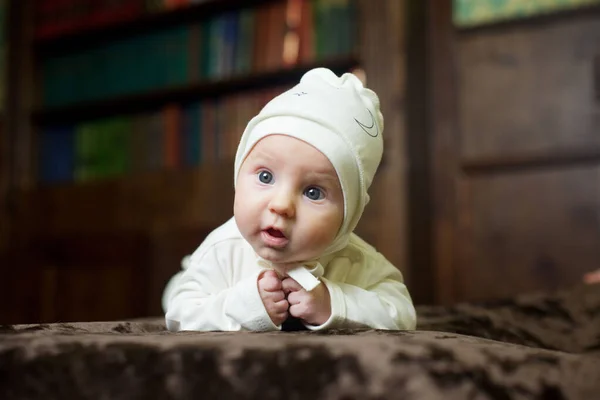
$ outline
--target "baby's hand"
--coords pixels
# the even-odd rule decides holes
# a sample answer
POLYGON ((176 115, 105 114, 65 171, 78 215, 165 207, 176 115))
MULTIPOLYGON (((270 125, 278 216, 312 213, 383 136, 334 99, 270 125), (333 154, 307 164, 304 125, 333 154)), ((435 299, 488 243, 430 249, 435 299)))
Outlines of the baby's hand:
POLYGON ((304 289, 293 279, 288 277, 282 280, 283 291, 287 296, 287 300, 289 303, 289 313, 293 316, 302 320, 311 325, 322 325, 331 317, 331 302, 329 292, 325 284, 322 283, 309 292, 304 289))
POLYGON ((258 286, 259 294, 269 316, 275 325, 280 326, 287 318, 289 305, 282 288, 282 282, 275 271, 271 270, 267 270, 260 275, 258 279, 258 286))

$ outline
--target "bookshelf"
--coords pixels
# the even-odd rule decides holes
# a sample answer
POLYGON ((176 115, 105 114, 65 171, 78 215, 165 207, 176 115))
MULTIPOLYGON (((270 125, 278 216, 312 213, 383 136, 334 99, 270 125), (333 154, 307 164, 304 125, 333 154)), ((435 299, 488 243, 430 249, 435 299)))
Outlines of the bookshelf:
POLYGON ((247 122, 267 100, 295 83, 304 72, 316 66, 326 66, 342 74, 359 64, 355 49, 354 0, 282 0, 239 2, 228 0, 215 0, 192 4, 186 1, 161 3, 165 9, 156 10, 156 3, 131 0, 102 8, 94 8, 95 2, 83 2, 90 7, 63 7, 52 19, 45 17, 53 0, 46 0, 35 5, 34 49, 37 108, 31 113, 39 156, 35 181, 42 185, 68 181, 84 183, 91 179, 114 177, 138 171, 133 165, 143 165, 153 170, 197 166, 205 162, 232 160, 238 138, 247 122), (138 155, 140 146, 151 153, 138 155), (122 151, 112 149, 131 147, 122 151))
MULTIPOLYGON (((269 99, 294 84, 305 71, 317 66, 325 66, 340 74, 358 67, 366 71, 369 86, 379 93, 386 116, 386 163, 373 187, 371 204, 358 233, 385 253, 397 265, 405 265, 402 238, 404 116, 399 107, 403 87, 404 49, 402 30, 405 1, 367 0, 207 0, 193 4, 171 0, 154 0, 151 5, 164 4, 163 10, 147 9, 147 1, 104 2, 136 5, 111 20, 84 27, 85 15, 78 16, 80 26, 46 30, 43 34, 36 30, 36 7, 56 0, 16 2, 21 19, 16 70, 20 72, 10 96, 14 112, 10 122, 15 129, 15 179, 11 192, 12 252, 6 265, 18 262, 23 268, 11 270, 11 282, 29 282, 33 298, 8 310, 0 310, 16 321, 115 318, 160 314, 159 299, 164 283, 178 269, 182 256, 194 250, 206 234, 231 216, 233 197, 233 155, 245 123, 269 99), (201 51, 206 25, 220 27, 209 22, 244 11, 257 14, 257 27, 276 23, 279 34, 255 31, 251 44, 268 42, 272 47, 252 48, 252 61, 237 69, 230 59, 226 73, 202 63, 215 57, 201 51), (143 82, 144 67, 152 64, 145 56, 158 54, 156 50, 128 54, 128 49, 153 45, 146 37, 183 29, 188 51, 183 75, 170 75, 143 82), (76 283, 107 282, 120 277, 126 279, 144 270, 136 285, 143 286, 145 299, 135 305, 125 303, 128 297, 109 288, 97 288, 98 302, 111 298, 123 299, 123 304, 106 301, 114 310, 89 311, 98 305, 78 306, 82 294, 76 283), (72 80, 53 87, 72 86, 68 96, 48 98, 47 65, 65 59, 74 69, 62 74, 72 80), (290 16, 290 6, 306 17, 308 4, 317 5, 325 16, 310 11, 312 29, 290 16), (295 55, 282 50, 288 34, 297 35, 297 41, 291 40, 295 55), (197 126, 197 115, 201 115, 202 134, 188 135, 189 126, 197 126), (105 255, 97 260, 86 257, 85 249, 105 255), (123 73, 119 76, 110 73, 114 60, 123 73), (72 303, 70 310, 47 305, 72 303), (78 165, 78 161, 94 159, 95 165, 78 165), (56 169, 51 177, 41 175, 51 170, 48 166, 56 169), (351 5, 353 10, 344 13, 340 8, 351 5), (330 29, 329 33, 319 35, 318 29, 330 29), (123 146, 137 151, 122 153, 123 146), (56 149, 44 156, 41 150, 56 149), (28 309, 26 318, 17 313, 28 309), (94 246, 106 242, 115 246, 94 246), (391 219, 399 224, 383 224, 391 219), (136 249, 144 254, 128 254, 136 249), (116 80, 122 87, 110 86, 116 80)), ((18 285, 6 288, 7 297, 25 290, 18 285)), ((79 1, 78 13, 86 9, 82 4, 100 4, 104 1, 79 1)))
POLYGON ((62 31, 51 30, 51 33, 39 33, 32 39, 36 54, 45 55, 76 50, 92 44, 111 41, 129 36, 151 32, 158 29, 162 29, 205 20, 214 15, 232 10, 257 7, 269 3, 273 3, 281 0, 210 0, 197 2, 183 2, 176 6, 167 6, 166 1, 163 6, 154 9, 145 7, 143 2, 134 3, 133 11, 126 12, 119 16, 113 17, 112 21, 106 21, 84 24, 79 28, 66 26, 62 31))
POLYGON ((153 108, 163 104, 175 102, 185 103, 204 98, 227 95, 233 93, 250 90, 255 90, 270 86, 281 86, 291 82, 298 81, 305 71, 318 66, 324 66, 339 74, 360 66, 357 56, 353 54, 331 58, 323 62, 314 62, 278 70, 255 73, 234 77, 230 79, 186 85, 154 91, 74 104, 65 106, 43 108, 35 111, 32 116, 34 123, 41 126, 58 124, 66 122, 92 119, 109 115, 115 114, 114 109, 122 113, 133 113, 153 108))

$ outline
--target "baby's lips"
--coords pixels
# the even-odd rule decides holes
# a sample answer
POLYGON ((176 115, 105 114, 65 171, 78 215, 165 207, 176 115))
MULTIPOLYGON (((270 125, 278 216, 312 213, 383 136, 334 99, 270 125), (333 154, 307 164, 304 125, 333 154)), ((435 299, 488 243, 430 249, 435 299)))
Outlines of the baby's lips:
POLYGON ((282 230, 276 228, 270 227, 266 229, 266 231, 267 233, 272 236, 282 238, 287 238, 285 234, 282 230))

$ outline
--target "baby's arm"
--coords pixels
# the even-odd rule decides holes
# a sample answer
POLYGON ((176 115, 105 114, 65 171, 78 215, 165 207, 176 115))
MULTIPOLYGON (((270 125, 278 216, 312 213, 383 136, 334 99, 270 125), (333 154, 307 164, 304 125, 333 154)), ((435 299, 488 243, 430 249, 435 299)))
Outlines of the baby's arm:
POLYGON ((331 317, 322 326, 306 326, 310 329, 339 328, 351 328, 366 327, 375 329, 408 330, 416 329, 416 314, 414 306, 399 270, 381 256, 363 267, 352 268, 352 273, 350 278, 343 282, 322 278, 329 291, 331 299, 331 317))
POLYGON ((217 249, 192 258, 188 267, 179 278, 167 305, 166 320, 167 328, 172 331, 189 330, 212 331, 226 331, 249 330, 261 331, 278 329, 271 320, 260 297, 257 285, 259 270, 240 279, 234 280, 233 276, 239 276, 244 267, 243 265, 236 269, 236 262, 243 261, 234 257, 224 260, 217 256, 217 249), (231 263, 230 268, 222 268, 223 261, 231 263))

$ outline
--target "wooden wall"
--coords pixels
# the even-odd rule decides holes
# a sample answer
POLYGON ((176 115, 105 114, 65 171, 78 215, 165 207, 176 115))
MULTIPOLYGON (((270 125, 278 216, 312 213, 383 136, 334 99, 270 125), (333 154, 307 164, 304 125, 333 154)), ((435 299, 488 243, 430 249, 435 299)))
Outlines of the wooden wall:
POLYGON ((407 197, 408 185, 407 178, 408 154, 406 146, 406 110, 405 106, 406 86, 406 60, 407 44, 405 34, 407 1, 362 0, 360 10, 361 20, 360 50, 362 65, 366 73, 367 86, 375 91, 379 96, 384 117, 384 153, 381 165, 374 179, 370 192, 371 199, 355 232, 374 246, 401 270, 407 282, 411 281, 412 268, 408 260, 407 232, 408 228, 407 211, 407 197))
POLYGON ((135 317, 161 314, 160 300, 164 286, 169 278, 180 269, 181 257, 194 251, 211 229, 229 219, 233 206, 233 171, 230 165, 215 166, 194 171, 161 173, 82 185, 20 191, 14 201, 19 205, 13 214, 12 244, 6 269, 9 278, 3 294, 14 300, 0 305, 0 314, 12 321, 100 320, 135 317))
POLYGON ((596 11, 456 32, 447 25, 441 31, 448 35, 444 40, 453 52, 438 51, 434 53, 452 73, 445 73, 442 66, 434 66, 434 95, 443 100, 435 117, 433 139, 437 147, 433 157, 438 157, 434 179, 436 192, 437 276, 446 278, 438 284, 439 300, 445 302, 506 297, 526 291, 556 289, 579 283, 584 273, 600 267, 600 100, 596 91, 599 78, 595 64, 600 52, 600 13, 596 11), (450 116, 444 124, 439 118, 450 116), (440 77, 451 78, 450 84, 440 77))

